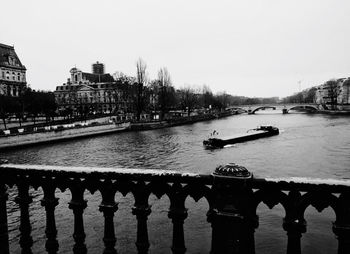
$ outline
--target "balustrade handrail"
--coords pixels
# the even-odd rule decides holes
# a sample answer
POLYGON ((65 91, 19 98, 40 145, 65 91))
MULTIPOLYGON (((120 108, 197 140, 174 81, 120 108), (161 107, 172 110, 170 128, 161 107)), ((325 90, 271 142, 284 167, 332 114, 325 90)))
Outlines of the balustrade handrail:
POLYGON ((255 212, 260 202, 264 202, 270 208, 280 203, 285 211, 285 217, 283 221, 283 229, 287 232, 288 238, 287 253, 301 253, 300 241, 302 234, 306 232, 306 222, 304 218, 304 212, 310 204, 320 211, 329 206, 333 209, 336 215, 336 220, 333 224, 333 231, 338 239, 338 253, 350 253, 350 180, 344 179, 321 179, 296 177, 274 178, 255 178, 243 167, 228 165, 212 174, 185 173, 165 170, 58 166, 14 164, 0 163, 0 249, 9 254, 6 203, 7 198, 6 187, 16 185, 18 192, 17 202, 21 210, 20 243, 23 253, 30 253, 33 242, 31 235, 31 227, 29 215, 29 207, 31 200, 29 193, 29 187, 41 187, 43 191, 42 205, 46 211, 46 250, 50 253, 57 253, 59 246, 56 238, 57 234, 54 211, 58 203, 55 193, 57 188, 64 190, 69 189, 73 195, 68 207, 74 212, 74 253, 87 253, 83 220, 83 214, 88 202, 84 198, 84 191, 88 190, 92 193, 97 190, 101 193, 102 199, 99 208, 105 218, 104 242, 105 247, 104 253, 116 253, 115 246, 117 238, 114 231, 113 217, 118 208, 115 199, 116 192, 120 192, 124 195, 132 191, 135 202, 132 212, 137 217, 137 237, 136 246, 139 253, 147 253, 150 245, 148 239, 147 220, 151 210, 148 200, 151 193, 155 194, 158 198, 165 194, 169 197, 170 205, 168 216, 173 222, 173 240, 172 249, 173 253, 186 253, 183 225, 187 215, 185 200, 189 195, 197 201, 204 196, 209 203, 208 220, 212 225, 212 240, 211 253, 255 253, 254 240, 254 231, 258 226, 258 217, 255 212))
MULTIPOLYGON (((181 172, 172 170, 152 169, 105 167, 88 167, 66 166, 40 165, 18 164, 0 164, 0 174, 7 174, 34 175, 38 174, 42 175, 59 176, 62 178, 67 177, 79 177, 83 178, 89 176, 98 177, 102 179, 107 178, 112 179, 116 179, 120 177, 127 177, 131 180, 135 180, 142 179, 146 181, 155 178, 163 178, 170 182, 179 181, 182 183, 186 183, 191 180, 200 180, 203 184, 212 185, 214 179, 212 174, 203 174, 187 172, 181 172)), ((287 190, 296 189, 300 191, 307 191, 313 188, 319 188, 326 189, 334 193, 339 193, 345 190, 350 190, 350 179, 328 179, 305 177, 274 177, 261 178, 253 177, 249 179, 250 185, 253 189, 258 189, 262 187, 278 185, 281 190, 287 190)), ((231 181, 231 179, 227 177, 227 181, 231 181)))

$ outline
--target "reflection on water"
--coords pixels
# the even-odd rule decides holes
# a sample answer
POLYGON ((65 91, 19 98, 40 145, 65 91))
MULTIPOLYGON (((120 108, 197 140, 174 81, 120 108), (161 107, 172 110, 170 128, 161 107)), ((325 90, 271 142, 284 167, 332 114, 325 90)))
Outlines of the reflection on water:
MULTIPOLYGON (((123 133, 61 143, 54 145, 38 146, 0 154, 12 163, 21 163, 55 165, 150 168, 207 173, 211 173, 217 165, 232 162, 245 166, 256 176, 264 177, 297 176, 327 178, 350 179, 350 118, 319 115, 295 114, 284 115, 266 111, 255 115, 242 115, 189 125, 150 131, 123 133), (207 150, 203 148, 202 142, 212 130, 217 130, 223 137, 241 133, 262 124, 272 124, 281 129, 281 135, 234 145, 223 149, 207 150)), ((278 206, 271 210, 261 203, 258 211, 261 226, 257 229, 256 238, 257 253, 285 253, 286 243, 286 235, 282 228, 283 208, 278 206)), ((320 214, 314 212, 314 208, 308 208, 307 213, 308 230, 302 241, 304 253, 331 253, 336 249, 336 241, 331 229, 331 221, 335 219, 330 209, 320 214)), ((205 213, 208 208, 205 199, 197 203, 190 199, 185 203, 189 209, 189 216, 185 222, 185 233, 188 253, 201 253, 210 246, 210 225, 206 222, 205 213)), ((167 253, 171 244, 171 221, 167 218, 168 200, 164 196, 160 202, 151 196, 152 210, 149 222, 149 230, 152 253, 167 253)), ((117 246, 121 253, 136 252, 134 244, 136 235, 136 221, 131 212, 133 201, 131 195, 124 197, 118 195, 119 209, 116 213, 115 222, 118 240, 117 246)), ((93 195, 87 193, 88 207, 84 214, 89 252, 94 253, 103 246, 101 237, 103 233, 103 216, 98 210, 100 199, 98 192, 93 195)), ((62 252, 70 250, 73 244, 71 236, 73 219, 72 211, 68 209, 69 191, 63 193, 57 192, 61 202, 56 211, 59 239, 62 252)), ((35 252, 40 254, 39 246, 43 246, 45 239, 44 235, 45 227, 45 212, 40 205, 41 189, 32 192, 34 199, 31 208, 35 252)), ((10 192, 9 213, 9 223, 11 238, 11 248, 17 253, 19 214, 18 208, 13 201, 17 191, 13 188, 10 192)))

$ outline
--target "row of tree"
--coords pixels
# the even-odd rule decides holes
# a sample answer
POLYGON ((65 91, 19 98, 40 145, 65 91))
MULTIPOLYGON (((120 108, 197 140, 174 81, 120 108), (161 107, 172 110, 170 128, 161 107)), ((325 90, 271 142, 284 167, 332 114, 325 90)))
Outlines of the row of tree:
POLYGON ((147 64, 141 59, 139 59, 136 64, 136 77, 130 77, 118 72, 114 74, 115 81, 132 84, 137 87, 134 99, 137 119, 139 119, 142 112, 151 110, 160 112, 160 119, 164 117, 165 113, 172 109, 180 109, 184 111, 187 111, 188 115, 196 108, 203 108, 217 110, 221 110, 227 107, 235 105, 246 105, 259 104, 278 103, 278 97, 264 98, 252 98, 240 96, 234 96, 230 95, 225 92, 214 94, 207 85, 203 85, 202 87, 187 85, 179 89, 174 89, 169 71, 164 67, 158 70, 158 74, 156 79, 152 80, 149 79, 147 73, 147 64))
POLYGON ((282 99, 282 102, 285 103, 315 103, 316 101, 316 94, 317 88, 315 87, 311 87, 313 88, 310 88, 286 97, 282 99))
POLYGON ((19 97, 15 97, 0 95, 0 117, 2 120, 6 130, 6 120, 9 118, 18 118, 20 126, 24 120, 28 117, 32 118, 35 125, 35 119, 39 116, 44 116, 48 120, 56 114, 55 112, 57 107, 55 101, 54 94, 51 92, 37 91, 27 88, 19 97))

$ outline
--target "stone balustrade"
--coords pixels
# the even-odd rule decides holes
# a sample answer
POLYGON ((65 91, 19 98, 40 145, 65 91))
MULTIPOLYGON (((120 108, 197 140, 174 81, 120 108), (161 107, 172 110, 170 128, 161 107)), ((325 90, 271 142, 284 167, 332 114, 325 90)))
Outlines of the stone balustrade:
POLYGON ((118 253, 115 246, 119 235, 115 235, 114 220, 118 206, 114 195, 119 192, 125 195, 131 191, 135 201, 132 211, 137 221, 136 247, 139 253, 148 253, 150 245, 147 224, 148 217, 151 213, 151 207, 147 201, 152 193, 159 198, 164 195, 169 196, 170 204, 168 215, 173 225, 173 232, 171 249, 172 253, 186 253, 183 224, 187 217, 186 198, 190 195, 196 202, 203 197, 208 201, 207 219, 212 228, 211 253, 255 253, 254 232, 260 223, 256 213, 257 207, 263 201, 270 209, 280 203, 285 211, 285 217, 281 225, 288 235, 287 254, 301 253, 301 235, 306 232, 306 222, 303 214, 310 204, 320 211, 329 206, 335 211, 336 219, 332 229, 338 240, 338 254, 350 253, 350 180, 323 180, 296 178, 274 179, 256 179, 245 168, 232 164, 218 167, 212 175, 204 175, 171 171, 109 168, 71 167, 32 165, 18 165, 3 163, 0 167, 0 253, 9 253, 9 241, 7 221, 7 187, 17 186, 18 192, 17 202, 20 209, 20 237, 18 241, 23 253, 32 253, 33 239, 29 212, 32 199, 29 193, 29 188, 43 188, 43 195, 41 203, 46 212, 46 241, 45 248, 48 253, 57 253, 59 249, 55 217, 55 209, 59 201, 54 195, 57 188, 63 191, 69 189, 71 193, 69 207, 74 215, 73 239, 74 239, 73 253, 87 253, 84 228, 84 209, 88 206, 84 196, 85 190, 102 193, 99 208, 104 217, 104 253, 118 253))

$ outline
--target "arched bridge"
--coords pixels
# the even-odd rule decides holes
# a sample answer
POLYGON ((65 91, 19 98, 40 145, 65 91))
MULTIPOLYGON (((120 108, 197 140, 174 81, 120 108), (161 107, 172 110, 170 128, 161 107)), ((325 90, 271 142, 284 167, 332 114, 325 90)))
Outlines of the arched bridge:
POLYGON ((294 111, 294 110, 298 111, 315 112, 319 110, 319 105, 315 104, 306 104, 300 103, 302 104, 285 104, 265 105, 249 105, 238 107, 231 107, 230 109, 237 111, 238 113, 242 113, 255 114, 257 111, 264 110, 268 109, 277 110, 284 114, 290 113, 290 111, 294 111))
POLYGON ((283 113, 289 113, 289 111, 293 110, 306 111, 311 112, 315 112, 319 110, 317 107, 318 106, 310 105, 295 105, 297 106, 293 106, 288 109, 287 107, 283 109, 283 113))

